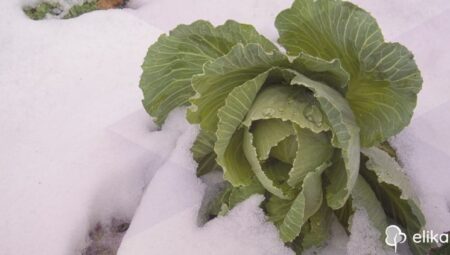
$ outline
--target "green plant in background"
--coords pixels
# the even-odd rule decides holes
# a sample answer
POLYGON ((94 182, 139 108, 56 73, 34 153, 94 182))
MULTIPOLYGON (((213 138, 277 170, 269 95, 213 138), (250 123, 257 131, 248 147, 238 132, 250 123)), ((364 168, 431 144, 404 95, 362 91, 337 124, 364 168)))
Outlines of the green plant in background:
POLYGON ((97 1, 87 1, 79 5, 75 5, 71 7, 67 13, 62 17, 65 19, 77 17, 83 14, 93 11, 98 10, 97 5, 97 1))
POLYGON ((57 15, 62 12, 61 6, 60 5, 56 3, 47 2, 43 2, 38 4, 34 7, 28 6, 23 8, 24 13, 30 18, 34 20, 39 20, 44 19, 47 15, 48 14, 53 15, 57 15))
MULTIPOLYGON (((262 206, 269 218, 278 228, 281 239, 298 253, 312 246, 320 246, 327 238, 330 218, 333 213, 350 233, 351 217, 356 210, 366 210, 373 224, 381 233, 380 240, 384 242, 384 231, 388 221, 399 224, 410 237, 424 226, 424 219, 405 175, 395 159, 395 151, 386 143, 387 139, 401 131, 410 122, 422 80, 411 53, 401 44, 385 42, 376 21, 370 14, 351 3, 334 0, 296 0, 292 6, 278 15, 275 23, 280 35, 278 42, 286 49, 287 55, 251 26, 230 21, 216 28, 206 21, 198 21, 188 25, 180 25, 167 35, 163 35, 150 47, 144 62, 140 85, 144 94, 143 105, 158 124, 163 123, 169 112, 176 107, 188 105, 187 119, 192 123, 199 124, 201 131, 192 149, 193 154, 198 163, 198 174, 202 175, 215 169, 221 169, 228 186, 216 199, 209 210, 211 215, 223 215, 237 204, 254 194, 263 194, 266 198, 262 206)), ((431 247, 411 242, 410 247, 414 254, 424 254, 431 247)))
POLYGON ((59 18, 66 19, 74 18, 86 13, 98 10, 114 8, 122 8, 129 0, 87 0, 82 3, 72 6, 65 12, 63 6, 57 2, 51 1, 38 3, 36 6, 27 6, 23 8, 24 11, 27 16, 34 20, 40 20, 45 19, 47 15, 59 18))

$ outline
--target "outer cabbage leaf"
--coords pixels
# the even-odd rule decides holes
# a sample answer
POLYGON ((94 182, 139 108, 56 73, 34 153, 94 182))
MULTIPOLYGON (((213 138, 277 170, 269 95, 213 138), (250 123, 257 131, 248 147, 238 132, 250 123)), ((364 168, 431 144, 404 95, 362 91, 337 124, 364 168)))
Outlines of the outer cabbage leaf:
POLYGON ((234 187, 228 184, 222 191, 218 193, 212 201, 209 207, 209 215, 214 216, 225 215, 229 210, 233 209, 236 205, 245 200, 251 196, 255 194, 265 194, 266 191, 256 178, 253 178, 249 185, 245 186, 238 187, 234 187))
POLYGON ((300 52, 292 61, 291 68, 300 73, 314 80, 322 82, 334 88, 343 94, 347 91, 347 87, 350 77, 347 71, 343 67, 340 60, 335 59, 328 61, 324 59, 312 56, 304 52, 300 52))
POLYGON ((294 85, 298 85, 306 87, 312 90, 320 105, 322 111, 325 115, 328 123, 330 125, 333 136, 332 142, 335 147, 341 149, 341 156, 337 157, 338 162, 335 162, 332 168, 329 172, 329 181, 331 182, 327 189, 327 203, 333 209, 339 209, 344 205, 354 186, 358 175, 360 156, 359 129, 355 122, 353 114, 346 100, 335 90, 320 82, 314 81, 298 73, 297 76, 290 82, 294 85))
MULTIPOLYGON (((232 139, 236 137, 236 131, 245 115, 247 111, 251 106, 253 100, 267 78, 268 72, 263 72, 263 73, 239 86, 233 89, 225 101, 225 105, 220 109, 218 114, 219 120, 218 127, 216 133, 217 140, 214 146, 214 151, 217 156, 217 163, 221 166, 224 171, 224 178, 234 185, 232 186, 248 185, 253 175, 250 165, 245 157, 242 146, 238 147, 229 146, 232 139), (237 153, 241 155, 236 155, 237 153)), ((236 139, 243 139, 243 131, 241 131, 242 135, 236 139)), ((240 145, 242 145, 242 141, 234 140, 240 145)))
POLYGON ((217 140, 213 147, 217 157, 217 163, 224 169, 224 178, 236 186, 248 185, 253 175, 251 168, 242 150, 242 145, 243 132, 237 130, 261 87, 263 86, 268 76, 281 78, 281 71, 276 67, 285 65, 289 63, 286 57, 278 52, 267 53, 259 44, 249 44, 245 46, 238 44, 226 55, 206 64, 204 68, 204 73, 193 78, 193 86, 197 94, 189 100, 193 103, 188 112, 188 120, 194 123, 200 123, 201 128, 210 132, 215 132, 217 140))
MULTIPOLYGON (((219 109, 225 105, 225 100, 234 89, 245 83, 270 70, 275 67, 285 67, 289 65, 288 58, 278 51, 266 52, 264 48, 258 44, 246 44, 248 45, 236 44, 228 54, 204 65, 203 73, 193 77, 192 82, 192 86, 196 94, 189 99, 191 105, 188 110, 187 117, 191 123, 199 123, 201 128, 214 132, 216 131, 220 116, 219 109)), ((246 91, 246 93, 252 93, 256 94, 258 90, 254 91, 246 91)), ((246 113, 245 108, 236 111, 246 113)), ((252 102, 251 98, 245 101, 252 102)), ((235 96, 240 93, 236 92, 235 96)))
POLYGON ((419 208, 417 200, 413 194, 407 177, 403 172, 399 164, 384 151, 375 147, 362 149, 362 153, 368 158, 362 170, 362 174, 380 200, 387 215, 392 218, 404 228, 408 237, 408 242, 411 250, 415 255, 426 254, 431 248, 430 244, 417 244, 412 241, 412 237, 415 233, 419 233, 425 224, 425 219, 419 208))
POLYGON ((293 202, 292 198, 291 200, 282 199, 274 195, 270 194, 264 206, 270 221, 274 223, 276 225, 275 226, 279 227, 282 223, 291 206, 293 202))
POLYGON ((309 220, 309 229, 303 234, 302 243, 302 248, 307 249, 312 247, 316 247, 320 246, 326 241, 329 236, 329 228, 331 212, 330 208, 325 204, 322 204, 322 206, 318 212, 312 216, 309 220))
MULTIPOLYGON (((216 184, 216 187, 219 187, 220 191, 215 193, 215 197, 210 201, 209 200, 209 204, 206 204, 207 208, 207 212, 209 217, 210 218, 221 215, 225 215, 229 210, 228 205, 229 198, 233 187, 224 181, 223 183, 216 184)), ((203 208, 200 208, 199 213, 201 212, 203 208)))
MULTIPOLYGON (((364 178, 360 175, 357 180, 356 184, 352 192, 351 197, 352 205, 354 210, 360 210, 362 209, 366 211, 369 217, 368 217, 371 222, 371 225, 377 229, 381 235, 380 236, 380 241, 384 243, 385 235, 385 230, 388 225, 386 215, 380 202, 377 198, 374 192, 364 178)), ((347 229, 350 230, 351 226, 347 229)))
POLYGON ((287 49, 288 54, 296 55, 302 52, 327 60, 339 59, 343 67, 350 75, 350 81, 347 89, 346 96, 355 115, 357 124, 361 129, 361 142, 363 146, 368 147, 375 145, 398 133, 410 122, 416 103, 417 94, 421 88, 422 80, 412 55, 405 47, 397 43, 386 43, 374 18, 370 14, 349 2, 345 2, 338 0, 296 0, 290 9, 285 10, 277 16, 276 23, 280 36, 279 42, 287 49))
POLYGON ((208 173, 216 170, 220 170, 222 168, 217 164, 216 160, 216 156, 214 152, 211 152, 205 156, 198 161, 198 165, 196 174, 198 175, 196 176, 202 176, 208 173))
POLYGON ((319 247, 323 245, 329 236, 331 218, 332 210, 325 204, 327 203, 322 203, 321 208, 314 215, 309 218, 308 222, 303 225, 300 235, 292 242, 291 247, 297 254, 301 254, 303 251, 313 247, 319 247))
POLYGON ((244 24, 240 24, 234 21, 228 21, 223 25, 216 27, 212 26, 209 22, 200 20, 188 25, 180 25, 171 31, 169 35, 161 35, 156 43, 150 47, 142 67, 143 73, 141 77, 140 86, 144 94, 144 98, 143 103, 145 108, 158 124, 163 123, 169 112, 175 108, 186 104, 194 92, 191 86, 191 79, 193 75, 202 73, 204 63, 215 59, 228 53, 235 44, 240 43, 244 44, 253 43, 259 43, 263 49, 269 51, 277 49, 271 42, 257 32, 252 26, 244 24))
POLYGON ((241 187, 234 187, 231 191, 229 198, 228 204, 229 208, 233 208, 239 203, 245 200, 251 196, 255 194, 262 194, 266 193, 264 188, 259 182, 256 177, 254 178, 249 185, 241 187))
POLYGON ((371 226, 375 228, 380 234, 380 242, 384 243, 385 234, 385 230, 387 226, 387 218, 382 206, 375 193, 370 186, 361 175, 359 175, 356 182, 355 186, 352 191, 351 195, 344 206, 338 210, 335 210, 334 213, 338 219, 345 229, 348 234, 351 234, 352 222, 352 218, 354 213, 358 210, 362 210, 366 211, 369 217, 370 222, 371 226))
POLYGON ((270 198, 266 206, 267 211, 270 219, 275 222, 279 230, 281 238, 284 242, 291 242, 300 234, 302 226, 306 223, 308 219, 316 213, 321 207, 323 199, 321 174, 329 165, 325 164, 318 167, 315 171, 308 173, 304 180, 301 191, 295 199, 289 200, 273 197, 270 198))
POLYGON ((220 168, 216 162, 216 156, 213 150, 214 144, 216 139, 214 133, 206 130, 201 130, 197 137, 191 149, 194 159, 198 162, 197 173, 198 176, 201 176, 207 173, 220 168))

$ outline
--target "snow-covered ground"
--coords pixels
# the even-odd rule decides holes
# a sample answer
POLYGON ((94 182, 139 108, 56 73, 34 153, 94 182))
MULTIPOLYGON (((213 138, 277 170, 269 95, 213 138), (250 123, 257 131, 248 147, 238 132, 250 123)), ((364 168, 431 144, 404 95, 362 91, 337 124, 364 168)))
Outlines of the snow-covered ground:
MULTIPOLYGON (((179 23, 187 23, 202 18, 219 24, 229 18, 255 25, 258 30, 272 39, 277 38, 273 22, 277 13, 290 5, 291 0, 209 0, 131 0, 130 9, 92 12, 71 20, 54 20, 32 21, 22 13, 22 0, 0 1, 0 220, 3 224, 0 233, 0 254, 11 255, 34 254, 78 255, 87 244, 87 232, 98 222, 108 223, 114 218, 133 221, 120 250, 121 254, 244 254, 293 254, 278 240, 275 228, 266 222, 258 206, 259 198, 255 196, 241 205, 228 216, 211 221, 202 228, 196 226, 196 214, 206 185, 194 175, 194 164, 188 154, 189 145, 197 129, 186 124, 181 110, 174 113, 162 129, 158 130, 143 110, 140 101, 142 96, 138 87, 140 67, 148 47, 162 32, 166 32, 179 23)), ((447 183, 450 176, 450 111, 450 49, 447 45, 450 38, 450 2, 446 0, 386 0, 372 1, 354 0, 358 4, 372 12, 378 20, 388 40, 400 41, 413 51, 425 81, 413 123, 393 141, 422 202, 429 229, 439 232, 450 230, 450 187, 447 183)), ((328 251, 322 250, 319 254, 346 254, 347 247, 340 228, 336 225, 328 251)), ((355 244, 371 239, 371 235, 350 238, 348 254, 355 254, 355 244)), ((376 245, 366 244, 364 250, 379 249, 376 245)), ((364 221, 364 213, 359 219, 364 221)))
MULTIPOLYGON (((140 111, 140 93, 136 86, 139 81, 140 65, 148 47, 157 37, 161 31, 134 17, 121 11, 96 12, 71 20, 54 20, 32 21, 25 16, 18 1, 0 1, 0 8, 0 201, 0 217, 2 224, 0 235, 0 254, 10 255, 31 254, 74 254, 82 246, 89 228, 100 219, 107 219, 113 215, 119 218, 130 218, 139 201, 145 180, 144 176, 149 166, 158 167, 168 154, 167 150, 157 150, 155 146, 149 148, 145 147, 154 135, 148 131, 155 129, 150 119, 140 111), (140 136, 137 143, 122 134, 125 127, 130 135, 140 136)), ((165 142, 159 146, 169 146, 175 142, 176 135, 164 130, 165 142)))

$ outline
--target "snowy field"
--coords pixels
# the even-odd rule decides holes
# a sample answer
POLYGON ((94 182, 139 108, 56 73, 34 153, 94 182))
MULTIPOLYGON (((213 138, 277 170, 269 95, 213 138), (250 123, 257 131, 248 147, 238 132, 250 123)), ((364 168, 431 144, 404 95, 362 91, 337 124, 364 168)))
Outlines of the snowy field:
MULTIPOLYGON (((279 239, 275 227, 266 221, 258 205, 262 198, 255 196, 243 203, 226 216, 211 221, 201 228, 197 226, 197 213, 207 185, 217 179, 214 175, 200 181, 195 175, 195 165, 188 151, 198 130, 184 121, 184 109, 175 110, 160 131, 141 107, 141 92, 138 86, 143 59, 149 46, 162 34, 180 23, 189 23, 197 19, 207 19, 218 25, 229 19, 254 24, 257 30, 273 40, 278 36, 272 21, 279 11, 290 6, 290 0, 163 0, 131 0, 127 9, 92 12, 73 19, 32 21, 22 12, 23 0, 1 0, 0 5, 0 223, 0 254, 5 255, 66 255, 80 254, 89 244, 88 232, 99 222, 106 226, 112 224, 113 219, 132 223, 118 252, 124 255, 149 254, 233 254, 278 255, 293 254, 279 239)), ((418 195, 427 220, 427 228, 436 232, 450 231, 450 133, 450 46, 450 0, 381 0, 375 1, 353 0, 376 17, 387 39, 401 42, 413 52, 425 79, 412 124, 392 141, 418 195)), ((375 242, 378 234, 367 225, 367 215, 362 214, 355 216, 355 234, 348 239, 339 225, 333 228, 333 237, 319 254, 384 254, 381 244, 375 242)))

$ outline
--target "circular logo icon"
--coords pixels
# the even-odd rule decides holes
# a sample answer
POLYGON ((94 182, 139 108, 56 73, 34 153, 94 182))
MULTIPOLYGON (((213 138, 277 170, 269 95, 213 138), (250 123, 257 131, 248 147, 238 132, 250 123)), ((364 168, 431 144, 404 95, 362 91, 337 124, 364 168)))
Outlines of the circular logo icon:
POLYGON ((385 241, 388 246, 394 247, 395 252, 397 252, 397 244, 405 242, 407 238, 406 234, 402 232, 402 230, 397 226, 395 225, 391 225, 387 227, 385 231, 386 235, 385 241))

